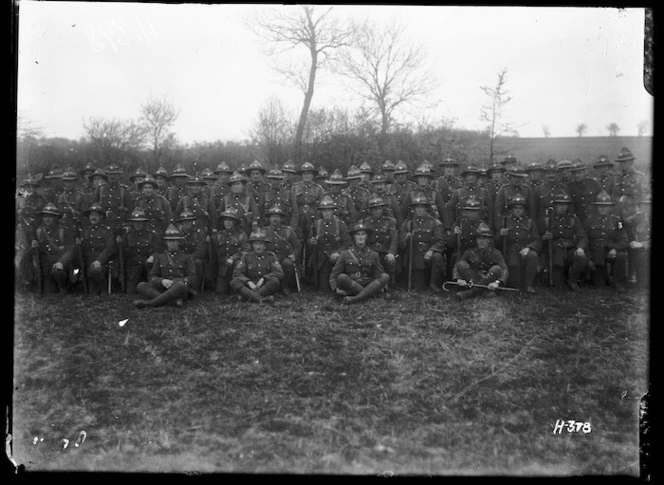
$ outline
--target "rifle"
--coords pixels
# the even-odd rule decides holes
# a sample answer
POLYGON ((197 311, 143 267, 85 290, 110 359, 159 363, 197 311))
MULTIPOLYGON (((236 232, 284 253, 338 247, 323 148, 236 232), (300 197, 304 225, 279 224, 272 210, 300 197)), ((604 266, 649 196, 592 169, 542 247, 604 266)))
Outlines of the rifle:
POLYGON ((410 224, 409 249, 408 274, 408 282, 407 291, 410 292, 412 285, 412 274, 413 252, 413 233, 412 235, 413 223, 411 219, 410 224))
POLYGON ((35 267, 37 281, 39 293, 40 295, 43 294, 43 281, 42 277, 41 268, 40 254, 39 247, 35 247, 33 250, 33 263, 35 267))
MULTIPOLYGON (((549 287, 553 287, 553 250, 552 239, 548 239, 548 273, 549 287)), ((548 219, 547 224, 547 230, 551 235, 551 216, 552 208, 553 207, 549 206, 546 211, 547 219, 548 219)))
MULTIPOLYGON (((486 285, 475 284, 469 281, 464 288, 470 289, 471 288, 481 288, 488 289, 490 288, 486 285)), ((503 287, 497 286, 496 290, 508 291, 519 292, 520 290, 515 288, 503 287)), ((448 281, 443 284, 443 290, 450 291, 445 285, 454 285, 461 286, 455 281, 448 281)))
POLYGON ((84 293, 88 293, 88 285, 86 273, 86 266, 85 261, 83 256, 82 243, 83 242, 80 242, 76 245, 78 245, 78 252, 80 263, 80 269, 83 282, 84 292, 84 293))

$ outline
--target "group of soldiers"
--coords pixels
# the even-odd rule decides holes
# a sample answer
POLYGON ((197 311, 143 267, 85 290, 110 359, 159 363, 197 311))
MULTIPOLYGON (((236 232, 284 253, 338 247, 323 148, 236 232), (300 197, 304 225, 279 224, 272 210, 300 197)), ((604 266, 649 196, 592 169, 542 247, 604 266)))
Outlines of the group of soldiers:
POLYGON ((633 167, 635 156, 624 147, 613 161, 602 155, 590 166, 579 160, 524 165, 511 155, 488 167, 464 166, 450 156, 439 162, 440 176, 427 160, 411 171, 404 162, 385 161, 375 172, 368 163, 350 167, 345 177, 337 168, 330 173, 305 161, 298 169, 291 161, 270 170, 257 161, 233 171, 226 162, 191 174, 179 163, 170 174, 163 166, 150 175, 140 168, 128 176, 115 164, 102 169, 88 163, 79 173, 53 165, 48 173, 23 180, 17 206, 15 267, 18 282, 26 290, 65 294, 78 288, 89 294, 121 292, 140 296, 132 303, 139 308, 166 305, 180 305, 206 291, 255 302, 272 303, 277 293, 289 294, 305 287, 336 294, 346 303, 358 302, 380 294, 388 299, 395 288, 439 292, 453 288, 455 297, 462 300, 477 295, 495 296, 501 290, 534 293, 537 286, 566 287, 573 291, 608 285, 622 293, 629 287, 648 288, 649 282, 651 195, 649 180, 633 167))

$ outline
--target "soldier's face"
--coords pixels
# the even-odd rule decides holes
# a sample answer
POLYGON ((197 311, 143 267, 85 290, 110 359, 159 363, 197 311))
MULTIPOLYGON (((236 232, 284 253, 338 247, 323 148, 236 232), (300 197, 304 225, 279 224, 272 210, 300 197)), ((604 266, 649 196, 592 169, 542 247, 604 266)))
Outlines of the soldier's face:
POLYGON ((383 208, 381 207, 375 207, 370 210, 372 217, 377 218, 381 217, 383 212, 383 208))
POLYGON ((250 177, 252 181, 259 181, 261 180, 262 172, 259 170, 251 170, 249 174, 250 177))
POLYGON ((302 180, 305 182, 309 182, 313 181, 314 175, 314 173, 312 172, 305 172, 303 173, 302 174, 302 180))
POLYGON ((386 184, 382 182, 378 183, 373 184, 374 188, 377 193, 382 194, 384 193, 386 188, 386 184))
POLYGON ((599 205, 598 207, 597 205, 597 210, 600 216, 605 216, 610 214, 612 209, 612 207, 608 205, 599 205))
POLYGON ((235 223, 233 219, 225 218, 223 220, 223 224, 225 229, 228 230, 234 227, 235 223))
POLYGON ((342 188, 342 184, 326 184, 328 185, 328 189, 331 193, 335 194, 339 194, 341 192, 342 188))
POLYGON ((252 241, 252 247, 255 253, 261 254, 265 252, 266 246, 265 242, 263 241, 252 241))
POLYGON ((334 209, 323 209, 320 211, 323 219, 327 221, 332 220, 334 212, 334 209))
POLYGON ((177 251, 179 248, 179 240, 168 240, 166 241, 167 249, 168 251, 173 252, 177 251))
POLYGON ((554 183, 558 178, 558 173, 555 171, 547 171, 545 175, 546 179, 549 183, 554 183))
POLYGON ((269 218, 270 224, 273 226, 278 226, 281 222, 281 215, 279 214, 271 214, 269 218))
POLYGON ((191 220, 180 221, 180 226, 181 230, 185 232, 190 232, 193 228, 194 222, 195 221, 191 220))
POLYGON ((202 192, 203 186, 199 184, 195 183, 197 184, 191 184, 189 187, 190 192, 194 195, 200 194, 202 192))
POLYGON ((137 177, 135 177, 133 183, 137 185, 146 179, 144 178, 146 177, 139 176, 137 177))
POLYGON ((632 166, 633 165, 633 161, 619 161, 618 163, 618 167, 620 171, 625 171, 629 170, 632 166))
POLYGON ((572 172, 573 174, 573 178, 578 181, 582 180, 584 179, 586 174, 585 170, 579 170, 572 172))
POLYGON ((48 214, 44 214, 42 215, 42 219, 43 223, 47 226, 51 226, 54 225, 56 219, 55 216, 48 214))
POLYGON ((425 186, 429 185, 429 178, 425 176, 418 176, 416 178, 418 186, 423 187, 427 187, 425 186))
POLYGON ((154 188, 151 184, 147 183, 149 184, 144 184, 142 188, 142 194, 146 196, 147 197, 151 197, 154 193, 155 189, 154 188))
POLYGON ((512 211, 514 215, 515 216, 519 218, 524 216, 525 211, 525 207, 524 206, 519 204, 520 205, 514 205, 512 211))
POLYGON ((281 179, 275 178, 269 178, 269 183, 271 187, 275 189, 279 187, 281 185, 282 181, 281 179))
POLYGON ((103 184, 104 182, 104 178, 99 176, 95 177, 92 178, 94 186, 99 186, 103 184))
POLYGON ((161 187, 165 186, 166 182, 166 179, 163 177, 159 176, 155 178, 155 180, 158 186, 161 187))
POLYGON ((367 236, 367 232, 363 230, 360 230, 354 233, 354 240, 356 244, 361 246, 366 244, 367 236))
POLYGON ((294 174, 291 172, 284 172, 284 181, 289 182, 291 182, 294 178, 294 174))
POLYGON ((538 171, 531 171, 529 174, 530 180, 540 180, 541 178, 541 173, 538 171))
POLYGON ((559 215, 563 215, 563 214, 567 213, 568 209, 568 204, 563 204, 565 203, 561 204, 554 204, 554 208, 555 212, 559 215))
POLYGON ((477 247, 480 249, 485 249, 489 246, 491 238, 483 236, 478 236, 476 239, 477 243, 477 247))
POLYGON ((231 185, 231 189, 233 193, 238 194, 242 193, 244 190, 244 186, 243 182, 239 181, 232 183, 231 185))
POLYGON ((470 173, 472 174, 466 174, 464 178, 465 184, 473 186, 477 184, 478 178, 476 174, 470 173))
POLYGON ((491 172, 491 180, 494 182, 498 182, 501 180, 502 174, 500 171, 495 170, 491 172))
POLYGON ((456 167, 452 166, 444 166, 443 169, 443 173, 445 177, 450 177, 454 176, 456 167))
POLYGON ((370 179, 370 174, 366 173, 360 173, 359 176, 360 176, 360 180, 364 182, 368 182, 370 179))
POLYGON ((424 216, 425 215, 427 210, 426 206, 421 205, 417 205, 414 209, 415 216, 420 218, 424 216))
POLYGON ((522 177, 512 176, 510 177, 510 182, 514 185, 516 186, 520 186, 522 183, 522 177))
POLYGON ((146 224, 145 221, 132 221, 132 223, 131 223, 134 230, 138 231, 142 231, 145 227, 146 224))
POLYGON ((92 225, 97 225, 101 221, 102 215, 95 211, 89 213, 89 220, 92 225))
POLYGON ((184 186, 186 181, 186 177, 177 176, 179 177, 175 177, 175 185, 179 187, 180 187, 184 186))
POLYGON ((398 173, 400 174, 395 174, 395 178, 398 182, 402 182, 406 180, 407 178, 407 174, 405 173, 398 173))

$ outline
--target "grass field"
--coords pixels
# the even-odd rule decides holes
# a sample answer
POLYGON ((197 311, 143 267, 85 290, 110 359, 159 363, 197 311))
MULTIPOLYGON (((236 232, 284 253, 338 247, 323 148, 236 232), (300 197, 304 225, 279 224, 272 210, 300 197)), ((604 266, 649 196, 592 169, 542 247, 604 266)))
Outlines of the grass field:
POLYGON ((360 306, 344 306, 325 294, 305 293, 282 297, 272 306, 217 299, 208 293, 182 308, 134 309, 129 295, 57 297, 15 294, 14 460, 30 471, 54 470, 201 473, 223 472, 254 473, 401 475, 639 475, 639 401, 648 386, 649 318, 647 294, 633 292, 620 296, 608 289, 587 289, 581 294, 549 289, 530 296, 503 293, 499 299, 456 302, 449 293, 438 295, 397 292, 393 300, 373 299, 360 306), (553 433, 558 419, 590 423, 591 431, 553 433))

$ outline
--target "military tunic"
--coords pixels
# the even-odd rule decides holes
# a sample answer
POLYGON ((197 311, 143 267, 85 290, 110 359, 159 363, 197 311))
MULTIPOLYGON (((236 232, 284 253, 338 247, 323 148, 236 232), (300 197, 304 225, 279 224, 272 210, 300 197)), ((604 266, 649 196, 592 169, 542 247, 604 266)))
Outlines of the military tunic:
POLYGON ((196 195, 188 194, 181 197, 177 204, 174 212, 175 218, 185 211, 189 211, 193 213, 196 218, 194 222, 194 226, 204 231, 205 234, 210 233, 213 229, 218 227, 217 212, 212 199, 201 193, 196 195))
POLYGON ((509 276, 509 271, 507 266, 501 253, 495 248, 490 247, 482 250, 476 247, 465 251, 461 257, 455 264, 453 270, 453 280, 462 279, 479 284, 486 284, 496 280, 500 281, 502 284, 506 284, 509 276))
POLYGON ((58 199, 57 206, 62 216, 58 223, 77 233, 84 224, 86 220, 83 213, 89 206, 88 200, 85 194, 76 190, 64 190, 60 195, 58 199))
POLYGON ((298 233, 298 237, 302 238, 309 233, 310 227, 316 217, 316 209, 324 195, 324 191, 322 187, 314 182, 308 182, 300 181, 293 184, 292 190, 296 200, 300 216, 300 219, 296 228, 295 228, 298 233))
POLYGON ((153 231, 159 236, 163 235, 168 225, 173 219, 173 215, 170 203, 166 198, 155 193, 153 196, 139 195, 135 201, 134 208, 138 208, 142 209, 149 220, 147 223, 147 228, 153 231))
POLYGON ((216 246, 217 260, 218 264, 216 292, 220 294, 224 294, 228 292, 230 282, 232 278, 234 269, 242 254, 250 251, 251 247, 247 239, 247 235, 237 227, 229 229, 224 229, 215 234, 214 240, 216 246))
POLYGON ((467 199, 472 196, 476 197, 480 202, 480 218, 485 221, 489 222, 489 228, 494 223, 492 199, 488 190, 479 186, 474 186, 466 185, 454 190, 448 205, 449 218, 455 222, 459 216, 459 212, 467 199))
POLYGON ((256 283, 262 278, 265 280, 280 283, 284 276, 283 270, 276 254, 266 251, 260 255, 254 251, 250 251, 242 256, 236 265, 233 274, 233 279, 230 286, 235 290, 239 287, 244 286, 250 281, 256 283))
POLYGON ((530 218, 535 219, 535 213, 536 209, 533 194, 531 189, 524 185, 516 185, 511 183, 503 185, 497 193, 494 209, 494 228, 499 228, 503 226, 503 220, 505 215, 509 210, 507 203, 513 198, 518 195, 525 199, 526 209, 526 213, 530 218))
MULTIPOLYGON (((596 213, 589 216, 584 225, 585 230, 588 238, 588 245, 589 259, 597 266, 604 266, 606 261, 607 253, 612 249, 624 253, 628 247, 629 241, 621 219, 615 215, 609 214, 605 216, 596 213)), ((625 268, 623 264, 622 273, 624 274, 625 268)))
MULTIPOLYGON (((533 198, 535 210, 534 220, 538 221, 545 217, 547 209, 552 206, 552 202, 558 194, 568 192, 565 186, 559 182, 550 183, 545 181, 534 190, 533 198)), ((570 209, 574 209, 571 206, 570 209)))
POLYGON ((276 204, 279 208, 285 212, 286 223, 291 227, 296 228, 299 221, 299 208, 292 190, 282 186, 275 189, 270 186, 267 191, 263 194, 260 210, 262 217, 262 221, 266 226, 269 222, 269 217, 265 214, 276 204))
POLYGON ((351 280, 365 287, 370 283, 384 275, 387 276, 381 263, 378 253, 366 246, 361 248, 354 244, 350 247, 342 251, 331 271, 329 279, 330 288, 334 291, 339 287, 339 279, 342 275, 346 275, 351 280))
MULTIPOLYGON (((260 219, 260 209, 255 202, 252 196, 245 192, 239 193, 234 193, 230 192, 222 199, 217 213, 222 213, 232 208, 237 211, 237 215, 241 220, 240 229, 248 235, 252 229, 258 227, 260 219)), ((217 217, 217 227, 222 230, 221 223, 221 218, 217 217)))
POLYGON ((432 263, 436 268, 436 272, 442 273, 442 253, 445 249, 446 243, 446 239, 441 222, 428 214, 421 218, 417 217, 412 219, 408 219, 402 224, 400 238, 400 245, 404 250, 405 257, 404 264, 407 267, 407 262, 410 258, 409 253, 410 240, 406 237, 408 233, 412 233, 412 244, 413 250, 412 259, 413 269, 418 270, 422 270, 426 268, 427 264, 424 258, 426 253, 430 250, 434 252, 435 259, 432 259, 432 263), (441 267, 437 268, 439 262, 441 267))
POLYGON ((146 282, 150 267, 147 261, 149 257, 163 250, 163 244, 159 236, 152 230, 146 228, 139 230, 133 228, 128 230, 121 243, 123 246, 124 266, 126 273, 126 287, 127 293, 132 294, 137 292, 137 287, 144 274, 146 282))
POLYGON ((151 269, 148 283, 155 289, 164 290, 162 282, 166 279, 171 280, 174 282, 184 284, 187 288, 194 287, 196 282, 196 275, 194 261, 192 255, 185 253, 180 250, 172 251, 167 249, 156 255, 151 269))
POLYGON ((117 183, 111 184, 105 183, 96 187, 93 197, 92 203, 100 203, 106 214, 106 223, 110 226, 114 233, 120 230, 121 226, 126 222, 126 217, 131 208, 132 204, 127 187, 126 185, 117 183))
POLYGON ((430 204, 427 208, 427 212, 435 219, 441 222, 445 229, 450 229, 452 225, 452 221, 448 212, 445 204, 440 194, 435 190, 429 187, 418 187, 418 188, 408 193, 404 199, 401 208, 403 222, 404 221, 413 215, 414 211, 410 204, 413 199, 419 194, 426 196, 430 204))
POLYGON ((601 191, 601 186, 597 181, 591 178, 586 178, 584 179, 571 182, 568 187, 568 192, 572 200, 574 208, 574 212, 583 223, 589 215, 595 213, 594 203, 596 200, 597 196, 601 191))
POLYGON ((334 211, 334 216, 341 220, 348 226, 356 222, 359 218, 359 215, 351 196, 344 192, 334 192, 329 190, 324 194, 330 197, 337 206, 337 207, 334 211))

